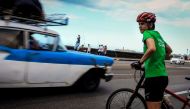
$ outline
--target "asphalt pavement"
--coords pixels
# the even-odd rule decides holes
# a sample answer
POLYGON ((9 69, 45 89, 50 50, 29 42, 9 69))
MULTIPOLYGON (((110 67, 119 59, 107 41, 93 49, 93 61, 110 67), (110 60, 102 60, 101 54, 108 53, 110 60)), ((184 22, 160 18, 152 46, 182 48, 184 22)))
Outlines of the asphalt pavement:
MULTIPOLYGON (((135 83, 133 76, 134 72, 135 71, 130 68, 130 63, 133 61, 115 61, 112 71, 113 74, 115 74, 113 80, 106 82, 103 80, 101 81, 100 86, 95 92, 88 93, 79 91, 72 88, 64 88, 60 87, 54 88, 34 88, 14 89, 1 89, 0 98, 0 109, 105 109, 106 102, 111 93, 120 88, 130 88, 134 89, 136 85, 136 81, 135 83)), ((173 91, 175 92, 179 92, 187 90, 190 86, 189 84, 190 82, 184 79, 186 76, 190 76, 190 64, 181 65, 177 65, 166 63, 167 69, 169 74, 169 78, 170 80, 168 88, 173 91)), ((172 99, 173 104, 175 104, 177 108, 176 109, 181 106, 181 104, 178 100, 172 99)), ((143 89, 139 92, 143 95, 143 89)))

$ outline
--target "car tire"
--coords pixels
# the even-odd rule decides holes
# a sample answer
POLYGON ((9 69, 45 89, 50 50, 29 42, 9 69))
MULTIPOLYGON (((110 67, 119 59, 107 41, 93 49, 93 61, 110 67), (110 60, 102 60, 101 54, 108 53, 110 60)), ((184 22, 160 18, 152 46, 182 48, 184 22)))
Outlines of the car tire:
POLYGON ((100 83, 100 77, 96 74, 95 73, 95 72, 91 73, 88 73, 84 75, 81 79, 80 84, 79 82, 81 90, 86 92, 90 92, 95 91, 98 87, 100 83))

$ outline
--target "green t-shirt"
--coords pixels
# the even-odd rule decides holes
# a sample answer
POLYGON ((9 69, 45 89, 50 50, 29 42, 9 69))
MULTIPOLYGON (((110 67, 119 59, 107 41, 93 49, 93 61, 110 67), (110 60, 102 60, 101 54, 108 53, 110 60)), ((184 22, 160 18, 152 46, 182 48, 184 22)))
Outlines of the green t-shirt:
POLYGON ((146 41, 149 37, 150 38, 154 39, 155 43, 156 50, 145 62, 145 78, 155 77, 164 76, 168 76, 167 72, 166 71, 165 62, 164 62, 166 54, 165 47, 166 43, 163 39, 159 33, 159 32, 152 30, 147 30, 143 32, 143 36, 144 48, 144 53, 145 53, 147 49, 146 41))

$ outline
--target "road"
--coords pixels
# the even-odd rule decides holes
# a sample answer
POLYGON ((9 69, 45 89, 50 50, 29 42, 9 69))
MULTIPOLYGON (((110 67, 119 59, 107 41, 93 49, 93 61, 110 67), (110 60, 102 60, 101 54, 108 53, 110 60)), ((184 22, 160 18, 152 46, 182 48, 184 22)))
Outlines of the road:
MULTIPOLYGON (((136 84, 136 83, 133 78, 133 76, 134 70, 131 70, 129 65, 132 62, 128 61, 116 61, 113 67, 112 71, 115 75, 112 81, 108 82, 103 81, 102 79, 100 86, 95 92, 87 93, 81 92, 76 90, 72 88, 40 88, 18 89, 1 89, 0 98, 0 109, 105 109, 106 100, 112 92, 120 88, 128 87, 129 88, 134 88, 136 84)), ((168 88, 176 92, 187 90, 188 87, 190 87, 190 81, 185 80, 184 77, 186 76, 190 76, 190 65, 189 63, 184 65, 175 65, 167 63, 166 64, 169 75, 169 80, 170 80, 168 88)), ((178 105, 180 105, 179 102, 178 105)))

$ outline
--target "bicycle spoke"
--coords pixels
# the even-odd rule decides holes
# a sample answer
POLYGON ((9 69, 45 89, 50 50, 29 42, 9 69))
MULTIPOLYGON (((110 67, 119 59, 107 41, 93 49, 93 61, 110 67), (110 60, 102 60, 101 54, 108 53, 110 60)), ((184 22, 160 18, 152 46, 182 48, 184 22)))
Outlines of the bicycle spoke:
MULTIPOLYGON (((133 91, 130 89, 123 89, 119 90, 114 93, 109 97, 106 107, 108 107, 105 109, 126 109, 126 107, 128 103, 130 98, 133 94, 133 91)), ((129 108, 127 109, 146 109, 146 104, 142 96, 138 94, 137 95, 132 102, 129 108)))
POLYGON ((140 107, 144 107, 141 105, 143 105, 141 101, 136 102, 138 103, 134 102, 137 100, 135 99, 134 99, 132 107, 134 108, 132 109, 139 109, 141 108, 140 107), (139 107, 140 108, 136 108, 138 107, 139 107))

